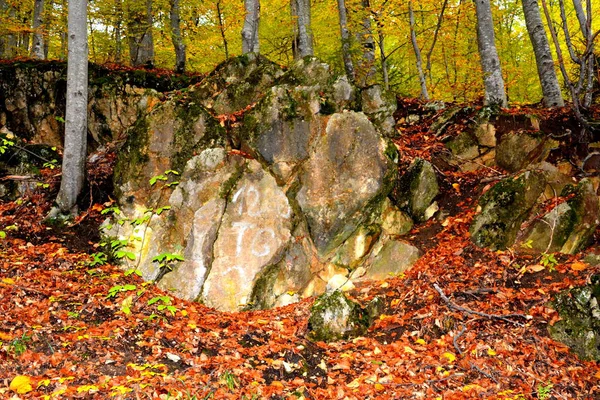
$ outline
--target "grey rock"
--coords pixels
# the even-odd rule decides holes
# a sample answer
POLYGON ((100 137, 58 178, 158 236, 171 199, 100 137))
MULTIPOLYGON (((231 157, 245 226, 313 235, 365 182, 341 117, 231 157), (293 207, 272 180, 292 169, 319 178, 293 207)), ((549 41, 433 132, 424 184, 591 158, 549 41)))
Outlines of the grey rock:
POLYGON ((497 146, 496 151, 496 161, 497 165, 511 172, 515 172, 523 169, 529 165, 543 161, 548 157, 550 150, 556 146, 557 142, 539 135, 532 135, 522 132, 517 132, 504 135, 497 146))
POLYGON ((369 265, 365 275, 360 279, 365 280, 383 280, 400 274, 404 272, 414 265, 420 257, 421 253, 418 249, 407 242, 403 241, 395 240, 384 238, 374 249, 370 257, 369 265))
POLYGON ((433 200, 439 194, 439 188, 435 171, 431 163, 422 159, 416 158, 406 171, 400 178, 394 191, 394 199, 399 208, 407 212, 413 217, 415 221, 424 222, 432 216, 427 211, 432 204, 433 200))
POLYGON ((507 178, 499 182, 480 197, 478 208, 479 212, 475 217, 470 228, 471 240, 480 247, 487 247, 493 250, 505 249, 513 245, 521 225, 528 216, 545 186, 545 180, 543 174, 537 171, 527 171, 514 177, 507 178))
POLYGON ((366 332, 369 326, 369 322, 368 313, 357 303, 349 299, 339 290, 319 296, 311 308, 311 315, 308 322, 309 330, 308 338, 314 341, 321 341, 330 342, 342 339, 347 339, 362 335, 366 332))
POLYGON ((390 160, 386 156, 387 143, 380 137, 364 114, 351 111, 332 115, 328 122, 325 133, 316 144, 314 153, 303 166, 300 176, 301 187, 296 198, 301 209, 307 219, 311 236, 320 256, 325 256, 346 240, 369 215, 369 210, 375 209, 385 198, 390 190, 395 171, 390 160))

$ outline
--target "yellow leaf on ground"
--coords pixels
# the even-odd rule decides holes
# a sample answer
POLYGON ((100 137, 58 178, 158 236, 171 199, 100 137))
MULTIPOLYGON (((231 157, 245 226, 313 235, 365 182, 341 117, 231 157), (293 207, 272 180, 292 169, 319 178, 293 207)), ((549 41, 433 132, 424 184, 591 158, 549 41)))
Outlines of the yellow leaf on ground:
POLYGON ((360 382, 358 377, 351 382, 346 385, 347 387, 352 388, 358 388, 360 386, 360 382))
POLYGON ((462 389, 463 392, 471 391, 472 390, 481 391, 485 390, 484 388, 478 385, 474 384, 471 384, 464 386, 462 389))
POLYGON ((571 269, 574 271, 581 271, 586 269, 587 268, 587 264, 579 261, 577 262, 573 262, 575 263, 571 264, 571 269))
POLYGON ((15 281, 11 278, 4 278, 3 277, 2 282, 6 284, 11 285, 15 284, 15 281))
POLYGON ((424 339, 419 338, 419 339, 416 340, 415 343, 421 345, 425 345, 426 343, 424 339))
POLYGON ((487 350, 487 354, 490 356, 495 356, 497 354, 493 349, 489 348, 487 350))
POLYGON ((456 357, 453 353, 449 352, 446 352, 442 354, 443 359, 444 358, 447 359, 448 362, 451 363, 455 361, 456 357))
POLYGON ((416 353, 412 348, 408 346, 404 346, 404 351, 410 354, 416 354, 416 353))
POLYGON ((14 377, 9 386, 10 389, 18 394, 25 394, 33 390, 31 383, 31 378, 27 376, 21 375, 14 377))
POLYGON ((377 391, 381 391, 385 390, 385 386, 379 383, 376 383, 374 386, 374 387, 377 391))

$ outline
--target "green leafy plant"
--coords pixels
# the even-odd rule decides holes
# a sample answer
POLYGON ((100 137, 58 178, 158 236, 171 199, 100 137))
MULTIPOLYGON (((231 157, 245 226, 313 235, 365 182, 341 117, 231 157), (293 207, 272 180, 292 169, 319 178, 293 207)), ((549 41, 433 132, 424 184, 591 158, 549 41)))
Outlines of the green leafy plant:
POLYGON ((53 159, 53 160, 45 162, 44 161, 43 168, 45 168, 54 169, 58 167, 58 161, 55 159, 53 159))
POLYGON ((220 377, 220 382, 225 385, 228 389, 232 391, 237 387, 239 383, 236 376, 230 371, 228 370, 222 373, 220 377))
POLYGON ((539 384, 537 387, 537 397, 542 400, 545 400, 550 398, 551 390, 552 392, 553 385, 550 381, 545 385, 539 384))
POLYGON ((1 137, 0 140, 0 154, 4 154, 10 147, 14 146, 14 142, 4 137, 1 137))
POLYGON ((31 341, 31 336, 24 333, 20 338, 16 338, 11 341, 9 345, 9 349, 17 356, 19 356, 23 354, 27 349, 27 342, 31 341))
POLYGON ((137 286, 132 284, 128 284, 124 285, 116 285, 110 288, 106 298, 112 298, 117 296, 117 294, 124 292, 128 292, 137 290, 137 286))
POLYGON ((159 181, 167 181, 168 179, 168 175, 179 175, 179 172, 172 170, 168 170, 163 174, 157 175, 152 177, 149 181, 150 185, 153 186, 159 181))
POLYGON ((168 272, 172 271, 174 262, 175 263, 184 261, 184 257, 178 254, 164 252, 152 258, 152 262, 158 263, 159 268, 159 272, 154 281, 157 282, 168 272))
POLYGON ((125 249, 128 244, 128 241, 124 239, 116 239, 111 241, 110 245, 110 249, 112 254, 114 258, 119 259, 127 258, 132 261, 136 259, 135 253, 125 250, 125 249))
POLYGON ((548 253, 542 253, 541 257, 540 264, 545 267, 551 272, 555 270, 555 268, 558 263, 558 262, 555 257, 554 254, 548 253))
POLYGON ((176 307, 172 305, 172 298, 169 296, 156 296, 149 300, 148 301, 148 305, 150 305, 157 304, 157 309, 158 311, 162 311, 166 310, 169 311, 173 316, 177 312, 177 308, 176 307))
POLYGON ((98 252, 90 255, 91 259, 91 260, 87 262, 87 266, 93 267, 103 265, 107 263, 108 257, 104 252, 98 252))

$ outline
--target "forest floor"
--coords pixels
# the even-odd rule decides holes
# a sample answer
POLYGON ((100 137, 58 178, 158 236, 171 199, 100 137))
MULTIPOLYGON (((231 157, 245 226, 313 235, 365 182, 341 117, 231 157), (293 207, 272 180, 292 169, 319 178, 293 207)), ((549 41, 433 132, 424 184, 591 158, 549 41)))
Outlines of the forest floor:
MULTIPOLYGON (((0 243, 0 398, 59 399, 63 398, 170 399, 452 399, 475 398, 531 399, 600 398, 600 364, 580 360, 565 346, 549 338, 546 327, 559 317, 547 304, 562 289, 585 284, 600 269, 581 262, 583 256, 556 255, 557 264, 541 266, 539 257, 520 256, 510 251, 488 251, 471 244, 468 231, 477 198, 497 178, 499 171, 486 168, 472 174, 440 169, 440 206, 448 215, 417 226, 406 238, 424 251, 424 256, 406 273, 390 280, 360 284, 349 294, 363 305, 377 296, 384 300, 386 309, 364 337, 333 343, 311 343, 307 338, 307 323, 313 298, 279 309, 252 312, 222 313, 196 303, 170 298, 166 293, 113 265, 96 263, 90 254, 98 250, 97 226, 104 218, 96 201, 69 226, 60 229, 44 225, 43 220, 59 187, 57 170, 43 170, 45 183, 26 197, 10 203, 0 203, 0 229, 7 233, 0 243)), ((426 121, 407 130, 398 142, 404 168, 416 155, 429 159, 444 146, 429 132, 426 121)), ((594 247, 598 251, 600 232, 596 232, 594 247)))

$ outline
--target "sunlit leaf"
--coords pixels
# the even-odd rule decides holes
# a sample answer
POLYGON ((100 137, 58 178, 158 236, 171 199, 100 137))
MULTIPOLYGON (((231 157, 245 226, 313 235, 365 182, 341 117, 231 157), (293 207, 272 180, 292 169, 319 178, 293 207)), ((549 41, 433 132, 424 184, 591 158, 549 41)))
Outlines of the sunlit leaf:
POLYGON ((31 379, 29 376, 19 375, 12 380, 9 386, 10 389, 18 394, 25 394, 33 390, 31 383, 31 379))

